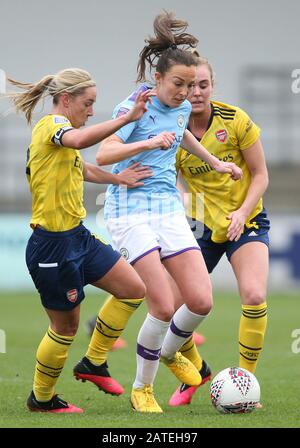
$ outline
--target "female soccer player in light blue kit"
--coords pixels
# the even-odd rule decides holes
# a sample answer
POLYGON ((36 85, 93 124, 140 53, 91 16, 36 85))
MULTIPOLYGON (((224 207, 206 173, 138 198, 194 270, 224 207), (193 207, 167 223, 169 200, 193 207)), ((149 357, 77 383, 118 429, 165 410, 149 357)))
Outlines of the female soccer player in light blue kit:
MULTIPOLYGON (((155 37, 149 39, 141 53, 138 68, 138 81, 145 81, 146 61, 150 66, 150 70, 155 67, 156 94, 143 117, 134 123, 125 126, 103 142, 97 154, 97 162, 102 165, 114 163, 113 172, 117 173, 134 162, 151 167, 154 176, 145 180, 144 185, 134 190, 120 189, 113 186, 108 188, 105 207, 107 225, 114 244, 140 275, 147 287, 146 299, 149 311, 138 335, 137 344, 137 371, 131 395, 132 408, 140 412, 163 412, 153 396, 153 385, 160 358, 181 381, 190 385, 200 385, 201 377, 197 369, 177 351, 208 314, 212 306, 212 292, 209 277, 201 252, 186 220, 182 203, 176 187, 175 158, 179 145, 206 162, 214 169, 237 181, 243 172, 234 164, 222 162, 205 150, 187 129, 191 105, 186 99, 194 84, 197 63, 190 51, 179 49, 178 44, 193 48, 197 43, 197 39, 186 33, 187 23, 176 19, 171 13, 164 13, 156 17, 154 24, 155 37), (180 296, 184 304, 175 312, 175 305, 180 296)), ((113 116, 118 117, 132 108, 137 91, 115 108, 113 116)), ((149 89, 148 85, 142 84, 138 92, 149 89)))

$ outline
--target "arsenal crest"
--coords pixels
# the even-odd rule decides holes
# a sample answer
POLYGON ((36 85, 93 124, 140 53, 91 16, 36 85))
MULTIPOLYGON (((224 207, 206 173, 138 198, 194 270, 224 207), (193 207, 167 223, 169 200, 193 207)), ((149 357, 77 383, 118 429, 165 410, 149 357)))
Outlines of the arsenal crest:
POLYGON ((224 129, 220 129, 222 130, 219 130, 215 133, 217 140, 221 142, 221 143, 225 143, 226 142, 228 138, 228 134, 226 130, 224 129))
POLYGON ((78 292, 77 289, 72 289, 68 291, 67 290, 66 296, 67 294, 67 299, 71 302, 73 303, 77 301, 78 296, 78 292))

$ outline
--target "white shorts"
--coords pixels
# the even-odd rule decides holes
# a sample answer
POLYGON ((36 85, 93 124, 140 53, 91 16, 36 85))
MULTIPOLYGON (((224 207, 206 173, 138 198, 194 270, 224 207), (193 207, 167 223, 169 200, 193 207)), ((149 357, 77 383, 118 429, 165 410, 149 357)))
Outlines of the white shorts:
POLYGON ((159 250, 161 260, 174 256, 186 251, 194 249, 200 250, 200 249, 187 221, 184 213, 175 213, 177 214, 155 215, 128 215, 123 217, 108 219, 106 224, 112 239, 113 244, 118 251, 123 255, 125 259, 131 263, 135 262, 149 253, 155 250, 159 250))

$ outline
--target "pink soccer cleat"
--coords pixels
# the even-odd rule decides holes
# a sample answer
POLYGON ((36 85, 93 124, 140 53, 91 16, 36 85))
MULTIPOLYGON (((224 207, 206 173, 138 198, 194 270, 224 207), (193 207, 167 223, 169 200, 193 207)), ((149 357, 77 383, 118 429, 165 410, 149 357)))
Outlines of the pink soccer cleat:
POLYGON ((211 375, 211 370, 204 360, 203 361, 202 367, 199 372, 202 377, 202 383, 198 386, 189 386, 186 384, 182 384, 174 393, 171 397, 169 401, 169 405, 174 407, 187 405, 191 403, 193 395, 196 393, 197 389, 211 379, 212 373, 211 375))
POLYGON ((91 363, 88 358, 84 357, 73 369, 73 374, 77 380, 82 380, 82 382, 89 381, 96 385, 98 388, 106 393, 113 395, 120 395, 124 393, 124 388, 115 380, 111 377, 108 370, 108 366, 106 362, 99 366, 96 366, 91 363))
POLYGON ((56 395, 53 396, 52 399, 46 402, 41 402, 36 399, 33 390, 27 400, 27 406, 30 411, 35 412, 61 413, 83 413, 83 410, 63 400, 56 395))

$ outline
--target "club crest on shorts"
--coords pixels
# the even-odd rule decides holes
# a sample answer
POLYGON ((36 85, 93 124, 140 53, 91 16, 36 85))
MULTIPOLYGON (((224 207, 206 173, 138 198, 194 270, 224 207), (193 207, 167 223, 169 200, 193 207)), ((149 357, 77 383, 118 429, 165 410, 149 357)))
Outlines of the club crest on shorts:
POLYGON ((228 134, 226 130, 224 129, 220 129, 222 130, 219 130, 215 133, 217 140, 221 142, 221 143, 225 143, 226 142, 228 138, 228 134))
POLYGON ((185 119, 183 115, 181 113, 177 118, 177 123, 180 128, 183 128, 185 124, 185 119))
POLYGON ((77 289, 70 289, 72 290, 67 291, 66 296, 67 294, 67 298, 70 302, 74 303, 76 302, 78 297, 78 293, 77 289))
POLYGON ((120 251, 121 255, 126 259, 124 260, 128 260, 129 258, 129 253, 127 249, 123 247, 123 248, 120 249, 120 251))

